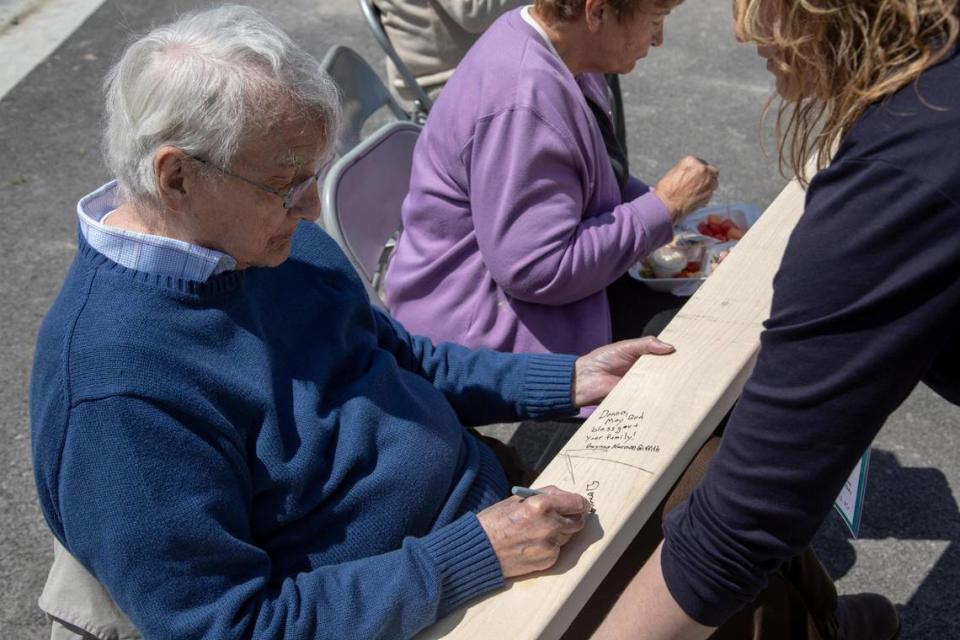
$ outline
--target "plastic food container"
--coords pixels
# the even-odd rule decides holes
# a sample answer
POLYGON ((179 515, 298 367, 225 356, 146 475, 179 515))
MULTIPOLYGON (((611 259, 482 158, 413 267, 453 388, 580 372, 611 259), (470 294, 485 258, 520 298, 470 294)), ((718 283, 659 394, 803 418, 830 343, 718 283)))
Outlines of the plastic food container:
MULTIPOLYGON (((671 293, 678 296, 691 296, 711 273, 721 253, 729 250, 736 244, 736 240, 722 241, 706 237, 699 246, 693 246, 687 249, 691 260, 700 260, 702 267, 699 276, 681 277, 657 277, 656 273, 665 273, 662 264, 653 265, 648 258, 636 264, 628 271, 629 275, 655 291, 671 293)), ((689 215, 675 227, 675 237, 699 233, 698 226, 712 215, 731 220, 739 228, 746 232, 759 218, 762 212, 756 205, 745 203, 724 205, 712 205, 698 210, 689 215)))

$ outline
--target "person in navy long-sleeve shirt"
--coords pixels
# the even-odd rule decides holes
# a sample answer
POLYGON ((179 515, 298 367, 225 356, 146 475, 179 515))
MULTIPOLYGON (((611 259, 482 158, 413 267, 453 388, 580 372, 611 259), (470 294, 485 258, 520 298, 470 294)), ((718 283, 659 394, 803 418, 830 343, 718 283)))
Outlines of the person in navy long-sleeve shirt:
MULTIPOLYGON (((957 3, 924 3, 912 0, 889 3, 825 2, 831 12, 813 16, 797 3, 739 0, 735 4, 739 38, 755 42, 775 77, 787 111, 795 106, 801 114, 785 135, 797 134, 790 164, 800 173, 804 152, 816 149, 825 160, 835 139, 840 143, 831 163, 810 180, 805 212, 792 235, 775 281, 771 315, 765 324, 757 365, 725 430, 721 446, 699 488, 665 520, 662 549, 632 583, 599 634, 605 638, 702 637, 755 597, 773 571, 810 541, 852 469, 888 417, 922 379, 952 403, 960 403, 960 89, 960 56, 956 50, 957 3), (817 124, 799 109, 824 107, 823 136, 815 138, 817 124)), ((879 596, 839 599, 839 636, 890 639, 898 627, 893 607, 879 596)))

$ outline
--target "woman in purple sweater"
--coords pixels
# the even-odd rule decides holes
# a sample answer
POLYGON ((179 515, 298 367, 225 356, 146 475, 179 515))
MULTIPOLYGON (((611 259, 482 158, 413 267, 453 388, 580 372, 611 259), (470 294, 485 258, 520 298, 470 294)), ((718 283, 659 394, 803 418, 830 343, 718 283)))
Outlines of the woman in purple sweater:
POLYGON ((534 6, 510 12, 499 19, 466 55, 433 109, 415 150, 410 192, 403 206, 404 229, 385 279, 388 308, 412 331, 442 341, 506 351, 584 353, 611 341, 610 313, 605 289, 639 259, 672 239, 672 223, 709 200, 716 185, 717 170, 691 157, 684 158, 651 189, 628 173, 624 154, 614 145, 603 72, 628 73, 650 48, 662 43, 665 16, 682 0, 537 0, 534 6))

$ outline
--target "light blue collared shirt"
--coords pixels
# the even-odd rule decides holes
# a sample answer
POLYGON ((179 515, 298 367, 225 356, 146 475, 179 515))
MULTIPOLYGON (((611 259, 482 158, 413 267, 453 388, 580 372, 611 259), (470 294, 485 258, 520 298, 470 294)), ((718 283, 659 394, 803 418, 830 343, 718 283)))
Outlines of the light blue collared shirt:
POLYGON ((236 268, 236 261, 229 255, 180 240, 126 230, 106 225, 101 220, 119 205, 116 181, 111 181, 78 201, 77 211, 81 232, 89 245, 109 259, 125 267, 155 275, 162 275, 202 282, 213 276, 236 268))

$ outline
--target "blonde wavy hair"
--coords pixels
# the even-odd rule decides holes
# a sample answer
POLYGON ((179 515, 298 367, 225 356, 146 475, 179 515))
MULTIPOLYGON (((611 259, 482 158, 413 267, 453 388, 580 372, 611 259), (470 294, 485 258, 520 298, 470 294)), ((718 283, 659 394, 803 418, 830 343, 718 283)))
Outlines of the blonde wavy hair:
MULTIPOLYGON (((734 13, 737 36, 741 41, 776 47, 779 51, 777 63, 799 83, 800 95, 796 100, 780 102, 777 115, 776 135, 781 173, 788 167, 806 184, 806 159, 815 152, 817 171, 829 164, 835 144, 845 136, 869 105, 916 81, 924 71, 950 53, 956 42, 960 28, 960 0, 734 0, 734 13)), ((775 99, 774 95, 763 112, 766 116, 775 99)))

